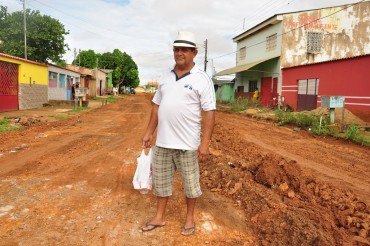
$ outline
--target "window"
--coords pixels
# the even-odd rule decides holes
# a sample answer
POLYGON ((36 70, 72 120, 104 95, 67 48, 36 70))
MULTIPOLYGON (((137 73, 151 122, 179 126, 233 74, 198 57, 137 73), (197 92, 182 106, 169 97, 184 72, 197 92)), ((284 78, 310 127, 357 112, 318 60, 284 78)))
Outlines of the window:
POLYGON ((321 50, 323 38, 323 34, 322 32, 318 32, 308 31, 307 34, 307 53, 319 53, 321 50))
POLYGON ((244 92, 244 86, 237 86, 237 92, 240 93, 244 92))
POLYGON ((301 95, 317 95, 318 93, 318 91, 319 79, 306 79, 302 80, 298 80, 298 94, 301 95))
POLYGON ((267 37, 266 38, 266 51, 271 51, 276 49, 277 45, 277 33, 274 34, 267 37))
POLYGON ((57 73, 53 72, 49 72, 49 87, 57 87, 57 73))
POLYGON ((239 51, 239 60, 245 60, 246 58, 246 47, 242 47, 244 48, 240 48, 239 51))
POLYGON ((257 81, 249 81, 249 92, 254 92, 257 88, 257 81))
POLYGON ((64 74, 59 74, 59 86, 57 87, 61 88, 65 88, 66 87, 65 85, 66 79, 66 75, 64 74))

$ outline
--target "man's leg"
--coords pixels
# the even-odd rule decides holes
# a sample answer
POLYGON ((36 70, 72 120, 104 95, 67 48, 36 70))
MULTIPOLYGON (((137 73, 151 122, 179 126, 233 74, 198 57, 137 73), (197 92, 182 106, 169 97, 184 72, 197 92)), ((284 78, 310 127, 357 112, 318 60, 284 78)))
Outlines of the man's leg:
POLYGON ((164 217, 167 203, 169 198, 172 194, 174 174, 175 172, 175 167, 172 160, 172 154, 173 150, 158 147, 154 147, 152 167, 153 175, 153 182, 154 188, 153 192, 157 199, 157 210, 155 216, 141 228, 144 231, 148 231, 152 228, 153 229, 156 227, 164 225, 164 217))
POLYGON ((185 228, 190 228, 194 226, 194 215, 196 200, 196 198, 186 198, 187 208, 187 213, 186 217, 185 228))
POLYGON ((155 217, 152 219, 150 223, 153 224, 160 225, 164 224, 164 218, 166 206, 169 199, 169 197, 158 197, 157 195, 157 209, 155 217))
POLYGON ((141 229, 143 232, 148 231, 152 231, 150 230, 157 228, 155 227, 160 227, 165 225, 164 218, 165 211, 167 203, 169 199, 169 197, 161 197, 157 196, 157 208, 156 215, 149 221, 141 227, 141 229))
POLYGON ((200 188, 199 177, 199 167, 197 159, 197 151, 179 151, 178 158, 175 162, 178 164, 178 168, 181 172, 182 181, 185 189, 186 201, 187 207, 187 211, 185 223, 182 229, 182 235, 188 236, 194 234, 195 230, 194 214, 196 202, 196 200, 202 193, 200 188))

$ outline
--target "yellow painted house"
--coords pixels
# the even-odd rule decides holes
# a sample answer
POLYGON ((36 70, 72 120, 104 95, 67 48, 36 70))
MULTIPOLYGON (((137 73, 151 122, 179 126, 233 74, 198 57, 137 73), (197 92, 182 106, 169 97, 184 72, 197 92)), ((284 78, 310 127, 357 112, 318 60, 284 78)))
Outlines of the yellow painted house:
POLYGON ((41 107, 48 101, 48 68, 46 64, 40 63, 33 61, 1 53, 0 54, 0 112, 4 111, 19 110, 41 107))

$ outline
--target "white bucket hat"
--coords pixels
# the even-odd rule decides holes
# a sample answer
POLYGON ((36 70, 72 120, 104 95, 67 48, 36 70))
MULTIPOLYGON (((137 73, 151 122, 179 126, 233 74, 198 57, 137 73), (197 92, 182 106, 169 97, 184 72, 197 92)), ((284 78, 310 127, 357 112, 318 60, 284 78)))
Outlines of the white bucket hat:
POLYGON ((196 45, 195 41, 195 37, 193 33, 192 32, 184 31, 180 31, 176 39, 173 44, 174 47, 186 47, 197 48, 196 45))

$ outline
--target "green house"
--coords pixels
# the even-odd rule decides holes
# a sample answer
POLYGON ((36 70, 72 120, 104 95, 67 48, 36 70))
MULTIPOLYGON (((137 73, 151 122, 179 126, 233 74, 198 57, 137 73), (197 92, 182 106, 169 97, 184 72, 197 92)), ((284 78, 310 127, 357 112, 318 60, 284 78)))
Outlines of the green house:
POLYGON ((113 90, 111 89, 113 89, 113 85, 112 78, 113 70, 111 69, 101 69, 102 71, 106 73, 107 89, 113 90))
POLYGON ((234 83, 235 83, 234 79, 219 79, 213 78, 214 86, 216 97, 216 101, 226 103, 231 101, 234 100, 235 96, 234 83))

